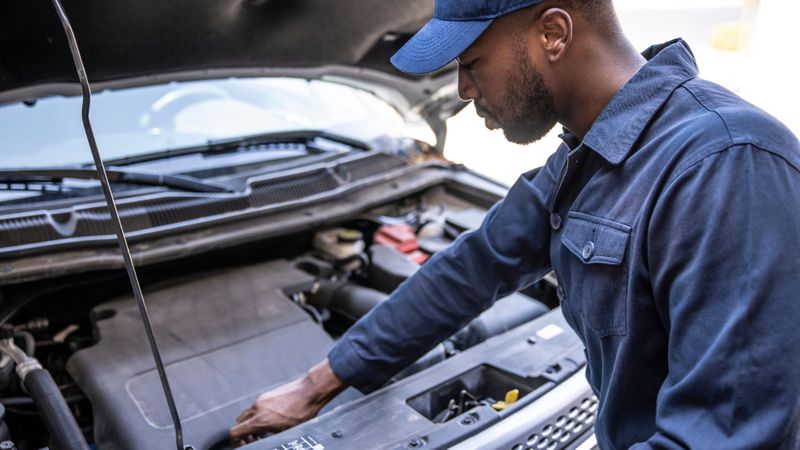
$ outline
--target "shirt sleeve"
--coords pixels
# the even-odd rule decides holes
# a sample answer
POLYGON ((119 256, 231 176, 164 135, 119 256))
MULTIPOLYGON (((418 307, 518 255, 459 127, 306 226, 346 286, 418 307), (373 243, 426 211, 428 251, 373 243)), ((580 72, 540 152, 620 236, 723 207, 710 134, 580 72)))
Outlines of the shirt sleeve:
POLYGON ((649 440, 631 447, 638 450, 699 448, 751 449, 800 448, 797 434, 800 421, 800 224, 800 171, 778 154, 744 144, 707 156, 689 167, 669 184, 652 217, 647 252, 657 310, 668 331, 668 374, 657 396, 656 433, 649 440))
POLYGON ((558 165, 563 158, 563 152, 555 154, 542 169, 521 176, 502 201, 492 207, 478 230, 464 234, 451 245, 431 258, 421 269, 397 288, 390 297, 357 322, 337 343, 327 357, 334 373, 349 384, 365 392, 377 389, 396 373, 417 359, 440 342, 454 333, 487 308, 498 298, 536 281, 549 270, 549 214, 545 205, 555 183, 558 165))

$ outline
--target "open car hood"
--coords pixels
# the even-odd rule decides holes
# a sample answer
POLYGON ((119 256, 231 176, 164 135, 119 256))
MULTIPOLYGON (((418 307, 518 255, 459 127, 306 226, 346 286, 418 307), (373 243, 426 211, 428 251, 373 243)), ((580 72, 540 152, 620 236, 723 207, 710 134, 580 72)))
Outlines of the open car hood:
MULTIPOLYGON (((454 65, 423 77, 408 77, 392 67, 388 58, 432 16, 434 0, 406 0, 399 2, 380 0, 108 0, 101 1, 64 0, 63 4, 73 26, 93 90, 122 88, 175 81, 240 76, 295 76, 343 82, 371 90, 404 112, 416 110, 438 128, 436 123, 458 111, 462 105, 456 95, 454 65)), ((0 104, 54 95, 79 95, 80 89, 64 33, 50 1, 0 1, 0 104)))

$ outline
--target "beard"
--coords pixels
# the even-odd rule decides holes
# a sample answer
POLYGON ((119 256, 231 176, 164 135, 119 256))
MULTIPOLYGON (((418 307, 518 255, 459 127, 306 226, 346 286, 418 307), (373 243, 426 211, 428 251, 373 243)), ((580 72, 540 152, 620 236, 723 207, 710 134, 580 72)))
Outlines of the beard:
POLYGON ((523 46, 521 42, 515 40, 513 46, 516 70, 510 76, 508 82, 510 87, 503 99, 503 111, 495 111, 491 114, 502 128, 506 139, 511 142, 524 145, 537 141, 546 135, 557 123, 557 116, 553 95, 545 84, 541 73, 537 70, 523 46))

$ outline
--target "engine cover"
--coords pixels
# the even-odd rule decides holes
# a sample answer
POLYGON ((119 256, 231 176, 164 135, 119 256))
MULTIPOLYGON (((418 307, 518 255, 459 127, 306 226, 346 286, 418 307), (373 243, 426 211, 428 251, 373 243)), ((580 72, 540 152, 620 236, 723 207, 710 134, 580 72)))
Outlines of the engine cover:
MULTIPOLYGON (((146 292, 145 296, 155 334, 182 422, 185 442, 199 448, 208 448, 225 439, 238 414, 253 401, 260 392, 299 376, 325 357, 334 341, 283 293, 289 290, 300 290, 311 285, 314 279, 284 260, 205 274, 146 292)), ((174 447, 174 430, 135 300, 130 296, 95 307, 97 317, 111 317, 97 322, 100 343, 75 353, 68 362, 67 369, 92 402, 95 424, 95 438, 99 449, 158 449, 174 447)))

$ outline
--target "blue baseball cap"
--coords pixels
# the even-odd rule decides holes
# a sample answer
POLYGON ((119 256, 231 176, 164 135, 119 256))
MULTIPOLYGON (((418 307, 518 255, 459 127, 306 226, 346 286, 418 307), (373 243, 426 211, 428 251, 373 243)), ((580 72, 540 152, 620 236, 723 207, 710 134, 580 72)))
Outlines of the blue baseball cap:
POLYGON ((540 3, 544 0, 435 0, 434 17, 391 57, 391 63, 400 71, 414 75, 425 74, 439 69, 454 60, 464 51, 487 29, 494 19, 526 7, 540 3))

